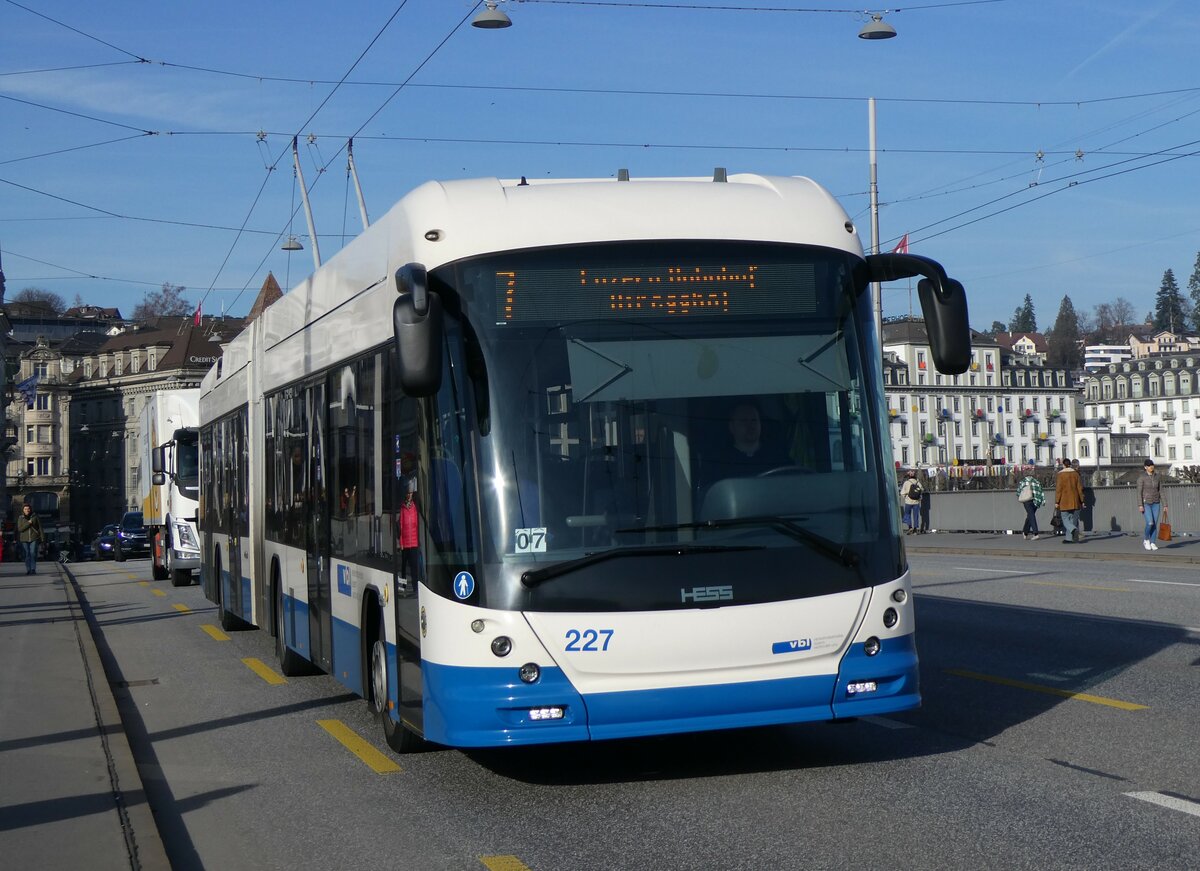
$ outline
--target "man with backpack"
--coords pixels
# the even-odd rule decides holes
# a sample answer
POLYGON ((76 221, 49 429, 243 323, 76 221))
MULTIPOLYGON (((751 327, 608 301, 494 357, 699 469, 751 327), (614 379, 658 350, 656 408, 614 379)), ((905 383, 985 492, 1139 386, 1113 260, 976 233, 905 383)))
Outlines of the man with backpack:
POLYGON ((924 492, 916 476, 916 469, 909 469, 900 488, 903 521, 908 535, 915 534, 919 531, 920 523, 920 507, 924 492))

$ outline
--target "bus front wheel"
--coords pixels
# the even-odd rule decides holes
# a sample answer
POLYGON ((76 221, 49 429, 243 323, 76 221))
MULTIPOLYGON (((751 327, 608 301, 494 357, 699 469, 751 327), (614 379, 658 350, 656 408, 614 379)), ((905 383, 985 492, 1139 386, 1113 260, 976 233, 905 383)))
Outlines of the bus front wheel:
POLYGON ((422 747, 423 742, 421 738, 392 716, 389 706, 389 688, 385 625, 382 614, 379 618, 378 629, 370 647, 370 680, 368 704, 373 714, 381 724, 386 742, 391 749, 400 754, 415 752, 422 747))

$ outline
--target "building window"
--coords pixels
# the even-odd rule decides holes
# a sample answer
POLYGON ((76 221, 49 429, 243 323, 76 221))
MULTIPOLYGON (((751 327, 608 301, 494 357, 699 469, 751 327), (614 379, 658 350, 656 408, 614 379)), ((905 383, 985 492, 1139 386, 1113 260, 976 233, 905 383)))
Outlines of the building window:
POLYGON ((1089 458, 1089 447, 1087 441, 1081 441, 1078 449, 1080 458, 1089 458))
POLYGON ((48 377, 49 371, 48 363, 44 361, 39 361, 33 364, 33 374, 40 378, 44 378, 48 377))
POLYGON ((45 411, 51 409, 51 398, 49 393, 37 393, 35 400, 35 409, 45 411))

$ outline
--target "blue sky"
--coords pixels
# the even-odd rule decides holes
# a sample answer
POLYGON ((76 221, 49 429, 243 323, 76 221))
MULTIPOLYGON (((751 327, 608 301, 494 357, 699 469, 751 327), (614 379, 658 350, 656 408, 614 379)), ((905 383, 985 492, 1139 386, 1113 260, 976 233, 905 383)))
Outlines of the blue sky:
MULTIPOLYGON (((1008 320, 1028 292, 1043 328, 1051 326, 1065 294, 1082 314, 1122 296, 1144 314, 1169 267, 1185 292, 1200 249, 1200 80, 1194 60, 1200 5, 1182 0, 1003 0, 915 5, 884 14, 900 35, 884 42, 857 39, 865 15, 849 6, 785 8, 778 2, 501 2, 515 24, 501 31, 471 28, 472 0, 335 3, 97 3, 0 0, 0 244, 10 297, 29 285, 130 313, 143 296, 170 281, 208 313, 245 314, 270 269, 286 289, 312 270, 311 253, 278 250, 289 231, 309 243, 292 172, 289 140, 297 133, 324 259, 362 228, 343 150, 350 134, 369 215, 377 218, 407 191, 431 177, 608 177, 624 166, 635 175, 707 175, 714 169, 811 176, 840 199, 869 240, 868 97, 877 98, 880 237, 886 251, 906 232, 913 252, 939 258, 967 287, 973 326, 1008 320)), ((885 285, 885 315, 908 312, 909 289, 885 285)))

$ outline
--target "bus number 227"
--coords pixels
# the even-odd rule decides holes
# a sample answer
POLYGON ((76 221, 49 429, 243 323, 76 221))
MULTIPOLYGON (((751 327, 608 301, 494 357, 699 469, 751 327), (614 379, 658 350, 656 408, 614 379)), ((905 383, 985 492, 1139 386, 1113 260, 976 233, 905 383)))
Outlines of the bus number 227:
POLYGON ((566 632, 567 645, 565 651, 586 652, 607 651, 614 631, 610 629, 587 629, 581 630, 569 628, 566 632))

